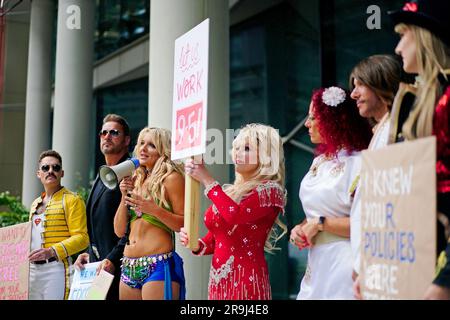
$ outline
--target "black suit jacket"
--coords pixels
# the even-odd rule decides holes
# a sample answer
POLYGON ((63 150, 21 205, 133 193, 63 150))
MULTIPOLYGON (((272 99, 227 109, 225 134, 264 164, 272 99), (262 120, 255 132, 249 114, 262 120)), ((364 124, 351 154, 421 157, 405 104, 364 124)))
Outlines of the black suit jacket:
MULTIPOLYGON (((93 252, 92 245, 96 246, 99 252, 100 257, 100 261, 106 258, 112 262, 117 270, 120 266, 120 259, 122 259, 124 247, 127 241, 127 236, 119 239, 114 232, 114 228, 113 224, 115 214, 121 200, 121 193, 119 187, 113 190, 106 188, 101 181, 98 173, 88 198, 86 207, 87 213, 87 222, 89 238, 91 243, 89 247, 90 262, 99 261, 93 252), (100 189, 98 193, 94 195, 93 190, 98 186, 100 189)), ((128 159, 128 154, 118 161, 120 163, 128 159)))

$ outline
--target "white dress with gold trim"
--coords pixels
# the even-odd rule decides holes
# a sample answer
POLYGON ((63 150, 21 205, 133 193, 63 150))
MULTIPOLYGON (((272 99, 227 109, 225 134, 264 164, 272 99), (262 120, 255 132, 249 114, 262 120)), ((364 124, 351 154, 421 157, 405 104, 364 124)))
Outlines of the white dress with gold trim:
MULTIPOLYGON (((310 170, 302 180, 299 195, 304 211, 308 220, 322 216, 329 217, 349 217, 353 199, 349 191, 355 178, 359 174, 361 165, 360 152, 354 152, 349 156, 345 150, 341 150, 334 159, 328 160, 322 155, 315 158, 310 170)), ((338 237, 328 237, 325 242, 315 245, 309 249, 307 270, 301 282, 300 289, 297 299, 353 299, 352 286, 352 254, 350 240, 338 237)))

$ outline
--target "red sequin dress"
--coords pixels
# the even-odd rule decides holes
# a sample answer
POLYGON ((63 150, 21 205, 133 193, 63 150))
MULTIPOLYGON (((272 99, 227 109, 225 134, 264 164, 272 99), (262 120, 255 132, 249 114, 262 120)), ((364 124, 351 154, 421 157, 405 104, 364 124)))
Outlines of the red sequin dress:
POLYGON ((271 290, 267 265, 264 254, 264 244, 269 233, 279 212, 284 210, 285 198, 284 190, 279 184, 269 181, 259 185, 254 189, 243 199, 237 203, 227 196, 220 185, 215 186, 206 194, 214 204, 206 210, 204 221, 209 231, 206 236, 199 240, 200 244, 199 255, 213 254, 209 280, 208 299, 213 300, 264 300, 271 299, 271 290))
MULTIPOLYGON (((445 221, 450 221, 450 85, 448 80, 444 81, 441 79, 443 86, 443 94, 438 100, 433 119, 433 133, 437 139, 437 159, 436 163, 437 183, 437 199, 438 219, 439 221, 437 231, 437 252, 439 256, 438 262, 437 275, 433 283, 448 288, 450 287, 450 240, 446 231, 449 231, 450 225, 446 225, 445 221)), ((450 77, 449 73, 446 77, 450 77)))
POLYGON ((437 193, 450 193, 450 84, 445 89, 443 94, 440 98, 436 107, 433 122, 433 133, 437 138, 437 161, 436 165, 437 179, 437 193))

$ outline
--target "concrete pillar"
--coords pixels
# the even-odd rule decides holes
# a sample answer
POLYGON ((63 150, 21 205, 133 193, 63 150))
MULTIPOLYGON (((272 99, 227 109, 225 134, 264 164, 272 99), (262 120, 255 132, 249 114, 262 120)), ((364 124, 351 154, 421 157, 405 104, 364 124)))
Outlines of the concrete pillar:
MULTIPOLYGON (((229 19, 228 0, 152 0, 150 12, 150 50, 149 93, 149 125, 171 129, 172 111, 173 72, 175 39, 188 31, 207 18, 210 18, 209 90, 208 107, 208 128, 215 128, 221 130, 225 138, 225 129, 229 127, 229 19)), ((180 245, 177 238, 176 250, 183 257, 186 279, 187 299, 206 299, 211 261, 211 257, 194 257, 190 252, 180 245)), ((229 166, 223 165, 214 165, 209 167, 213 176, 220 182, 228 182, 229 176, 229 166)), ((202 212, 210 205, 209 200, 202 196, 202 212)), ((200 223, 200 234, 205 235, 206 229, 201 218, 200 223)))
POLYGON ((51 75, 52 40, 54 15, 54 0, 31 1, 31 8, 29 42, 27 84, 26 102, 24 156, 22 195, 22 201, 25 206, 29 207, 33 199, 37 197, 42 190, 42 186, 36 176, 37 164, 38 157, 41 152, 50 148, 51 129, 50 125, 51 107, 52 82, 51 75))
MULTIPOLYGON (((149 125, 171 129, 173 79, 174 45, 174 40, 207 18, 210 18, 209 87, 208 116, 208 128, 221 129, 225 138, 225 129, 229 127, 229 17, 228 0, 151 0, 150 34, 149 91, 149 125)), ((177 251, 183 257, 185 270, 188 299, 206 299, 211 257, 195 257, 187 250, 182 247, 177 240, 177 251)), ((212 174, 217 180, 223 183, 229 180, 229 165, 214 165, 209 167, 212 174)), ((209 200, 202 196, 202 210, 206 210, 209 200)), ((201 219, 200 235, 205 234, 206 230, 201 219)))
POLYGON ((96 139, 95 135, 90 131, 90 124, 92 95, 94 27, 95 21, 95 1, 89 0, 59 0, 58 14, 55 85, 55 99, 53 131, 53 148, 61 154, 63 161, 63 167, 65 171, 65 176, 62 181, 64 186, 74 190, 79 186, 87 186, 89 162, 89 139, 96 139))
POLYGON ((0 192, 8 190, 15 196, 20 196, 22 191, 23 158, 24 144, 25 103, 26 99, 27 74, 28 47, 30 22, 29 19, 29 1, 23 1, 3 18, 6 23, 3 30, 4 49, 1 53, 3 61, 3 70, 2 74, 3 78, 2 95, 0 103, 0 192), (14 14, 17 12, 21 12, 21 14, 14 14))

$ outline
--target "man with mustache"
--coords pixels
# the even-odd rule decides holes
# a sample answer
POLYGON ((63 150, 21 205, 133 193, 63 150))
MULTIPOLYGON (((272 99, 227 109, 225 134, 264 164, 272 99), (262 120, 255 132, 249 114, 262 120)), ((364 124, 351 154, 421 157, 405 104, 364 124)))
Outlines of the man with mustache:
POLYGON ((72 261, 71 256, 85 249, 89 243, 89 238, 87 233, 85 204, 79 196, 61 185, 61 179, 64 175, 61 156, 55 151, 49 150, 40 153, 37 175, 44 187, 45 192, 32 203, 30 213, 30 221, 32 221, 31 250, 29 257, 30 264, 29 285, 29 300, 60 300, 68 298, 69 290, 69 272, 72 261))
MULTIPOLYGON (((128 237, 118 238, 115 233, 113 223, 114 217, 121 200, 121 193, 119 188, 112 190, 105 187, 97 175, 87 201, 87 211, 88 231, 91 242, 89 246, 89 251, 80 255, 74 264, 77 269, 83 269, 85 263, 101 261, 98 272, 102 269, 114 275, 114 279, 107 296, 106 300, 118 300, 119 290, 120 268, 120 260, 123 255, 123 251, 128 237)), ((130 130, 127 121, 121 116, 114 114, 107 114, 104 119, 102 127, 99 134, 100 144, 100 148, 105 158, 106 165, 113 166, 128 159, 128 147, 130 143, 130 130)))

